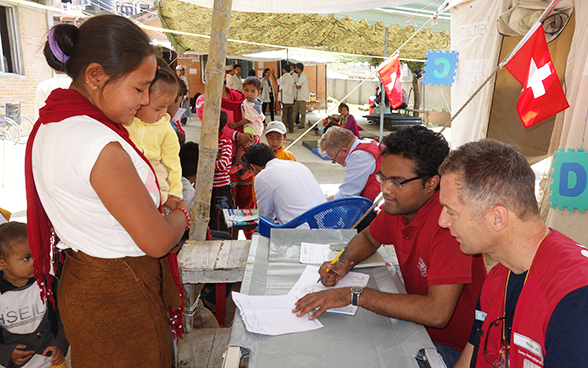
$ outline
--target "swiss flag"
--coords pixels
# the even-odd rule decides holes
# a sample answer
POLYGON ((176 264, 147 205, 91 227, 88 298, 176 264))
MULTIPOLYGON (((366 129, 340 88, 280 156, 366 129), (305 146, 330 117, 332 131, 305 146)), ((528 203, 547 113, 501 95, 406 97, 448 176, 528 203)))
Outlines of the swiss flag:
POLYGON ((378 70, 385 90, 393 110, 402 104, 402 90, 400 76, 401 75, 400 68, 400 62, 399 55, 387 63, 381 66, 378 70))
POLYGON ((505 63, 506 68, 523 87, 522 91, 517 104, 517 111, 525 127, 525 129, 569 107, 568 103, 554 67, 547 45, 543 27, 541 23, 537 22, 520 42, 505 63))

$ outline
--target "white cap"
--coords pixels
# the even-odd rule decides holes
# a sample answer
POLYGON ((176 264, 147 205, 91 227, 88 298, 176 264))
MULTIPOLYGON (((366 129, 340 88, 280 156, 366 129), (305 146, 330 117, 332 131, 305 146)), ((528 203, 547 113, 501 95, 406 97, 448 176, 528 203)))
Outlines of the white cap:
POLYGON ((266 135, 271 132, 277 132, 281 134, 285 135, 287 131, 285 126, 282 122, 278 121, 272 121, 267 124, 265 133, 266 135))

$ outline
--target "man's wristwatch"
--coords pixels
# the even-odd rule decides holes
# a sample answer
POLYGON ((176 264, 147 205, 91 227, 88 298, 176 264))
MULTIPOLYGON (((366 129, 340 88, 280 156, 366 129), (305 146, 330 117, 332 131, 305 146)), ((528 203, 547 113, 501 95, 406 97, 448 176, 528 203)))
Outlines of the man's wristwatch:
POLYGON ((359 296, 363 291, 363 287, 359 286, 352 286, 351 289, 352 302, 351 304, 355 306, 359 306, 359 296))

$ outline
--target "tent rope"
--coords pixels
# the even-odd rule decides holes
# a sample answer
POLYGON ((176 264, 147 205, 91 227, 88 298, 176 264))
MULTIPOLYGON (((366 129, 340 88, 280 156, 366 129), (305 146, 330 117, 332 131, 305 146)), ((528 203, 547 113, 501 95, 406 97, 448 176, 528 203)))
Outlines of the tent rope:
MULTIPOLYGON (((399 55, 399 51, 405 46, 419 33, 428 25, 428 23, 437 18, 440 12, 439 10, 431 17, 416 31, 400 46, 388 57, 381 64, 386 64, 397 56, 399 55)), ((321 122, 334 111, 338 107, 333 107, 327 112, 326 116, 322 117, 309 128, 304 132, 294 141, 285 149, 287 150, 298 142, 316 126, 321 122)), ((339 102, 344 102, 350 95, 368 80, 378 71, 375 69, 354 88, 345 96, 339 102)), ((380 140, 383 138, 379 136, 380 140)))

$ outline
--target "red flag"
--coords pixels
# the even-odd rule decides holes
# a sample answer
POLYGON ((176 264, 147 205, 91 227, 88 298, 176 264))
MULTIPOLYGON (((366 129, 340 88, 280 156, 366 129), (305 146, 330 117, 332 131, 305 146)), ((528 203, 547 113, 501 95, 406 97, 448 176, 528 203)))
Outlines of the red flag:
POLYGON ((391 104, 392 109, 396 108, 402 104, 402 90, 400 76, 401 76, 400 67, 400 61, 398 56, 386 64, 385 64, 378 69, 383 85, 389 100, 391 104))
POLYGON ((519 43, 505 64, 506 68, 523 87, 522 91, 517 104, 517 111, 526 129, 527 128, 569 107, 569 105, 558 77, 548 49, 542 24, 538 21, 519 43))

